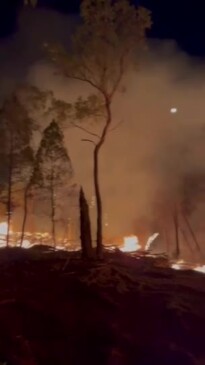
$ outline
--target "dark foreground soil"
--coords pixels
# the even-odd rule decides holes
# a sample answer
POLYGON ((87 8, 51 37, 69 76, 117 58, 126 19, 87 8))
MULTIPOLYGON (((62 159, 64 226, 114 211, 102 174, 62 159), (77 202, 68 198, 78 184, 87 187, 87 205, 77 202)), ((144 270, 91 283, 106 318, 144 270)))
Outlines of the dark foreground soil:
POLYGON ((0 364, 15 365, 151 365, 205 365, 205 275, 193 272, 181 272, 168 269, 157 268, 153 259, 133 259, 121 254, 107 254, 106 261, 99 263, 83 263, 77 255, 63 252, 52 252, 42 248, 34 248, 29 250, 9 249, 0 251, 0 364))

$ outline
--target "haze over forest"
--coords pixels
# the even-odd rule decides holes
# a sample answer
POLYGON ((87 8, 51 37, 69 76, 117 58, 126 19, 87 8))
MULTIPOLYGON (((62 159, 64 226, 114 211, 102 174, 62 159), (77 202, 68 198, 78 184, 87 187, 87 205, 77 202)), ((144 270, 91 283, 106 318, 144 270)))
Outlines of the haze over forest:
MULTIPOLYGON (((203 172, 204 166, 205 145, 204 140, 205 128, 204 111, 205 89, 205 73, 201 60, 192 59, 177 48, 174 42, 169 40, 165 41, 151 40, 140 66, 133 65, 128 75, 122 92, 116 98, 113 107, 116 129, 112 131, 103 149, 101 157, 101 185, 104 207, 105 236, 109 237, 130 234, 139 234, 145 217, 150 223, 150 234, 154 233, 152 229, 158 228, 158 213, 155 208, 160 203, 161 197, 165 195, 171 199, 176 196, 185 176, 203 172), (177 113, 173 114, 169 112, 172 107, 177 108, 177 113)), ((87 94, 90 90, 83 84, 66 80, 55 73, 51 66, 47 63, 43 47, 44 42, 69 42, 69 37, 78 19, 74 16, 63 15, 53 11, 45 10, 25 10, 20 16, 18 32, 11 37, 1 42, 0 49, 1 54, 0 63, 1 88, 0 93, 2 99, 20 83, 27 82, 44 89, 53 90, 56 96, 70 102, 74 101, 78 96, 87 94), (15 62, 12 61, 15 53, 15 62)), ((65 133, 67 148, 73 164, 76 182, 83 185, 90 203, 93 195, 92 178, 92 166, 91 145, 81 141, 85 134, 76 129, 67 129, 65 133)), ((203 226, 205 210, 204 201, 196 201, 196 208, 193 212, 191 218, 194 229, 198 232, 199 237, 204 235, 203 226)))

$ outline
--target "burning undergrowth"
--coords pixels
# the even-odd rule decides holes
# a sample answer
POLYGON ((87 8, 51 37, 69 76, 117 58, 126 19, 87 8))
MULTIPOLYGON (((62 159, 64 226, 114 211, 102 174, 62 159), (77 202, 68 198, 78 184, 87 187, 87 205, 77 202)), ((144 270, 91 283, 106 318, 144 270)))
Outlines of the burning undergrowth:
MULTIPOLYGON (((123 258, 123 254, 127 257, 131 257, 137 261, 146 259, 148 264, 150 257, 155 267, 164 267, 176 270, 193 270, 205 274, 205 266, 202 261, 199 263, 188 261, 181 259, 172 259, 165 253, 155 254, 152 249, 155 242, 159 236, 158 232, 149 237, 144 247, 140 243, 138 237, 135 235, 130 235, 112 242, 112 245, 105 245, 105 252, 121 252, 123 258)), ((38 247, 41 245, 59 251, 61 250, 71 252, 80 251, 80 241, 74 244, 68 240, 65 240, 58 245, 53 245, 52 238, 48 232, 44 233, 38 232, 34 234, 29 232, 25 232, 23 241, 21 245, 21 232, 14 232, 11 228, 9 234, 10 238, 9 247, 20 247, 24 249, 30 249, 34 247, 38 247)), ((127 272, 119 272, 116 267, 111 266, 107 263, 103 264, 96 269, 95 268, 91 270, 85 280, 89 283, 97 283, 103 286, 116 286, 121 291, 127 291, 124 281, 124 276, 126 279, 127 272)), ((0 247, 3 248, 7 246, 6 239, 8 232, 8 227, 7 222, 0 222, 0 247)))

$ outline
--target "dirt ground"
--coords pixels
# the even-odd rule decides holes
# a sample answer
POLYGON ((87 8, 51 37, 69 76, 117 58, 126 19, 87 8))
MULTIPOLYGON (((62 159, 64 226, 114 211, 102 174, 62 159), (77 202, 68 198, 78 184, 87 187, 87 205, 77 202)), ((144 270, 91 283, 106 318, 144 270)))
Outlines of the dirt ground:
POLYGON ((205 275, 191 271, 181 272, 165 268, 157 268, 153 259, 144 258, 138 259, 115 253, 107 254, 103 262, 82 263, 78 253, 54 252, 42 247, 27 250, 15 249, 0 249, 0 364, 13 365, 166 365, 205 365, 205 275))

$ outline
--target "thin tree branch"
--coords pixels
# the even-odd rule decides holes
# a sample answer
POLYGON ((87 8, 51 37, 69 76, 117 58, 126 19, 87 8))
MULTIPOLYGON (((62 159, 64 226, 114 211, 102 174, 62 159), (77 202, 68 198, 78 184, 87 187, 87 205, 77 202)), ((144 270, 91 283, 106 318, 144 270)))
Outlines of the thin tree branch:
POLYGON ((100 141, 97 143, 96 148, 99 150, 103 144, 108 131, 109 127, 111 123, 112 118, 111 114, 110 103, 111 103, 109 95, 105 95, 105 105, 107 112, 107 119, 105 125, 103 129, 100 137, 100 141))
POLYGON ((91 76, 85 78, 90 79, 93 84, 97 85, 97 81, 95 79, 93 75, 92 69, 90 69, 86 63, 86 60, 82 58, 82 55, 81 58, 82 70, 83 68, 89 73, 87 74, 91 76))
POLYGON ((78 128, 87 133, 95 137, 99 138, 101 137, 97 134, 92 132, 81 126, 80 126, 77 124, 73 122, 72 121, 72 125, 77 128, 78 128))
POLYGON ((109 97, 110 97, 111 100, 117 90, 118 87, 122 79, 124 72, 124 58, 127 52, 127 50, 125 50, 121 56, 120 58, 119 65, 119 74, 113 87, 111 92, 110 93, 109 97))
POLYGON ((64 72, 65 76, 68 78, 75 79, 73 80, 81 81, 85 82, 89 84, 96 89, 102 94, 104 95, 104 91, 97 85, 98 84, 89 79, 83 76, 81 76, 69 75, 65 70, 64 72))
POLYGON ((184 213, 183 216, 183 217, 186 224, 189 230, 193 240, 195 244, 198 251, 201 252, 201 249, 197 239, 194 232, 188 219, 184 213))
POLYGON ((81 141, 88 142, 92 143, 95 147, 96 145, 96 143, 94 141, 87 139, 81 139, 81 141))
POLYGON ((106 77, 107 68, 105 64, 102 71, 102 73, 100 82, 102 86, 103 89, 103 85, 105 88, 104 81, 106 79, 105 75, 106 77))

